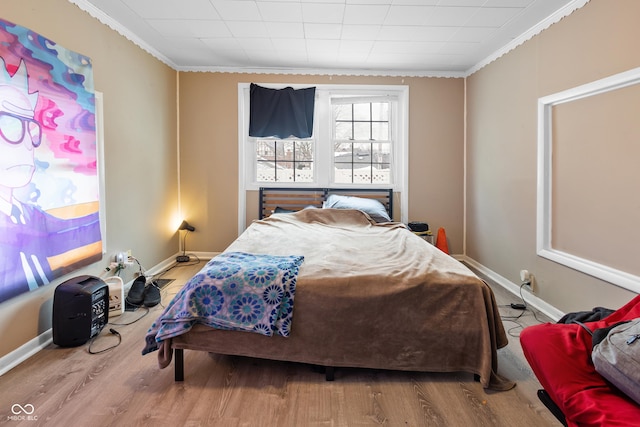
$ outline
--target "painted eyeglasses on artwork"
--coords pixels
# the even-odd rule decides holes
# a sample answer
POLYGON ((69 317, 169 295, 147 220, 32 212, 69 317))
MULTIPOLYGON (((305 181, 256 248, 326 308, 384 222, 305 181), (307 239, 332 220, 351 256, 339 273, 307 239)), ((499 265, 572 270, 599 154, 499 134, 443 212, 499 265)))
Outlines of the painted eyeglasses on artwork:
POLYGON ((36 148, 40 146, 41 142, 41 136, 42 132, 40 123, 33 119, 12 114, 4 111, 0 111, 0 136, 6 141, 11 144, 16 145, 20 144, 24 139, 27 132, 29 133, 33 147, 36 148))

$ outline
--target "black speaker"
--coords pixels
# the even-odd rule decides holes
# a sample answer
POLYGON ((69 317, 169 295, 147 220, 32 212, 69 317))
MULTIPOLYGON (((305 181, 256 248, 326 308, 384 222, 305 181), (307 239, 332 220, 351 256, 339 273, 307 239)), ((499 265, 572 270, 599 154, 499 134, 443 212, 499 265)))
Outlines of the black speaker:
POLYGON ((53 340, 54 344, 65 347, 70 347, 82 345, 94 336, 98 335, 108 322, 109 304, 109 289, 107 284, 101 279, 93 276, 83 275, 68 280, 61 284, 55 289, 53 305, 53 340))

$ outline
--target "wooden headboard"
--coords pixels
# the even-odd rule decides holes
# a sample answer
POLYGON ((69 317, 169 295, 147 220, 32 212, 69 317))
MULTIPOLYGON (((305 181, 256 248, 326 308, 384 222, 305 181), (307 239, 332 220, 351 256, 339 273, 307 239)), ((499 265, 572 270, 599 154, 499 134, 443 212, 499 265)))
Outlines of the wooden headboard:
POLYGON ((393 218, 393 189, 363 189, 351 188, 347 189, 329 188, 275 188, 261 187, 259 190, 259 218, 262 219, 271 215, 277 207, 278 208, 293 211, 297 211, 309 206, 313 206, 318 208, 322 208, 323 203, 327 198, 329 194, 337 194, 341 195, 374 199, 382 203, 391 218, 393 218))

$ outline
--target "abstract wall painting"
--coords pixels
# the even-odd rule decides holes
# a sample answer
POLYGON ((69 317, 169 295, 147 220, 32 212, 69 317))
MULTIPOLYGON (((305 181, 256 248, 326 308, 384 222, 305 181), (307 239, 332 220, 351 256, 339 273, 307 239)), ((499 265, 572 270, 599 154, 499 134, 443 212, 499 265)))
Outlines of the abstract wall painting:
POLYGON ((102 256, 102 242, 99 213, 100 202, 95 113, 95 100, 92 63, 89 58, 69 50, 27 28, 0 19, 0 303, 48 284, 58 277, 100 260, 102 256))

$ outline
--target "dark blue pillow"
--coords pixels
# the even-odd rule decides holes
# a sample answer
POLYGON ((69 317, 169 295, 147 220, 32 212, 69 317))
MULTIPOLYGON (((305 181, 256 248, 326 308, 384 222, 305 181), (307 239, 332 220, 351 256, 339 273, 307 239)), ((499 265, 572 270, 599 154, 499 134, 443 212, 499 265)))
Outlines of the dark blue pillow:
POLYGON ((293 210, 287 209, 277 206, 274 210, 273 213, 294 213, 297 211, 293 210))

